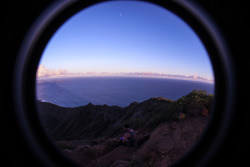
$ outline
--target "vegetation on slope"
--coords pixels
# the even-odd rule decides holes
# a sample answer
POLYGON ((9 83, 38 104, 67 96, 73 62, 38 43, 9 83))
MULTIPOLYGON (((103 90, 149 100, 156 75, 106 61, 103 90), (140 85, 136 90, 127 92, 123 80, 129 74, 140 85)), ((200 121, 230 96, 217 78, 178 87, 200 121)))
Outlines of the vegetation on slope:
POLYGON ((175 101, 160 97, 156 98, 151 98, 140 103, 134 102, 124 108, 117 106, 97 105, 89 104, 85 106, 72 108, 68 108, 57 106, 53 104, 42 102, 38 102, 38 106, 43 124, 49 135, 55 140, 55 144, 67 155, 73 159, 77 163, 82 166, 91 167, 95 166, 112 167, 119 166, 162 167, 170 166, 188 151, 202 134, 209 119, 212 107, 213 96, 202 90, 194 90, 187 95, 182 97, 175 101), (124 124, 129 124, 136 132, 135 136, 136 146, 132 147, 123 146, 119 144, 119 137, 122 133, 122 128, 124 124))
POLYGON ((141 109, 145 114, 142 116, 134 117, 130 117, 124 120, 118 125, 105 132, 105 136, 117 136, 120 130, 124 124, 129 124, 135 129, 139 128, 142 126, 146 125, 154 128, 167 121, 177 121, 186 117, 194 117, 198 115, 209 116, 211 113, 213 95, 209 94, 209 96, 206 91, 202 90, 194 90, 187 95, 182 97, 176 101, 174 101, 160 97, 158 98, 152 98, 136 105, 137 109, 141 109))
POLYGON ((131 103, 130 105, 124 108, 117 106, 97 105, 89 104, 85 106, 73 108, 66 108, 53 105, 49 103, 39 102, 38 107, 40 110, 42 120, 49 134, 56 140, 74 140, 91 139, 116 136, 121 133, 122 126, 128 123, 135 130, 143 126, 147 126, 154 128, 167 121, 177 121, 186 117, 193 117, 198 115, 209 116, 211 112, 213 96, 206 93, 208 92, 201 90, 194 90, 187 95, 182 97, 175 101, 174 101, 160 97, 156 98, 151 98, 140 103, 136 102, 131 103))

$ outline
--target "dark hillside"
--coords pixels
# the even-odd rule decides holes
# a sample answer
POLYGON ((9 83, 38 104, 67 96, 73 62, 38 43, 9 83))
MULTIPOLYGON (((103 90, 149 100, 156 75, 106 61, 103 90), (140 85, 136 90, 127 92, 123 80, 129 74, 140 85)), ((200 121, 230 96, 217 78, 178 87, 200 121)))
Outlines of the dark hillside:
POLYGON ((38 107, 41 114, 41 118, 44 126, 52 137, 56 140, 68 140, 88 138, 94 137, 98 137, 104 128, 108 128, 113 125, 119 123, 119 118, 123 113, 122 108, 117 106, 98 105, 94 105, 90 103, 85 106, 72 108, 68 108, 57 106, 53 104, 45 102, 38 102, 38 107))
POLYGON ((54 140, 73 140, 90 139, 107 136, 108 137, 115 136, 119 134, 122 126, 126 123, 128 123, 135 129, 145 125, 148 125, 153 128, 167 121, 177 121, 186 117, 191 117, 199 115, 208 116, 210 115, 213 96, 208 94, 204 91, 199 90, 195 90, 176 101, 169 100, 161 97, 157 98, 151 98, 140 103, 136 102, 131 103, 129 106, 122 108, 118 106, 98 105, 94 105, 91 103, 85 106, 70 108, 62 107, 46 102, 38 102, 38 106, 41 118, 45 128, 54 140))
POLYGON ((122 108, 118 106, 96 105, 89 103, 88 105, 74 108, 67 108, 44 102, 38 102, 38 106, 41 119, 48 133, 55 141, 59 148, 60 148, 82 166, 97 166, 100 162, 104 167, 117 166, 168 166, 174 162, 188 151, 192 147, 202 134, 209 120, 209 116, 211 112, 213 96, 208 94, 204 91, 199 90, 195 90, 185 96, 175 101, 160 97, 156 98, 151 98, 140 103, 136 102, 131 103, 129 106, 122 108), (136 143, 135 147, 120 146, 118 138, 122 135, 122 128, 124 124, 129 124, 136 132, 135 137, 136 143))

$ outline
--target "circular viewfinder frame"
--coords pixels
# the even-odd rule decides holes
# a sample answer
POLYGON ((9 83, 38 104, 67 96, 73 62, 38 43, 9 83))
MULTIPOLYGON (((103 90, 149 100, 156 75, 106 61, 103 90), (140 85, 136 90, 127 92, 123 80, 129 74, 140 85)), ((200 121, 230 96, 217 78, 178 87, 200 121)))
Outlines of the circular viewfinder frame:
MULTIPOLYGON (((73 161, 64 155, 51 141, 44 130, 41 124, 37 113, 36 100, 36 73, 42 53, 46 45, 52 36, 61 25, 68 19, 76 13, 90 6, 104 1, 57 1, 51 4, 37 19, 33 24, 24 39, 19 51, 15 69, 13 88, 16 117, 18 121, 20 129, 24 138, 38 159, 46 166, 69 166, 76 165, 73 161)), ((210 57, 214 71, 215 83, 215 97, 213 109, 214 111, 209 124, 204 134, 193 149, 182 158, 173 165, 175 166, 201 166, 209 162, 213 157, 228 133, 232 117, 233 99, 234 91, 234 81, 233 68, 226 45, 218 29, 212 21, 200 7, 194 3, 183 1, 158 1, 148 0, 147 2, 158 5, 176 14, 182 19, 196 32, 203 43, 210 57)))

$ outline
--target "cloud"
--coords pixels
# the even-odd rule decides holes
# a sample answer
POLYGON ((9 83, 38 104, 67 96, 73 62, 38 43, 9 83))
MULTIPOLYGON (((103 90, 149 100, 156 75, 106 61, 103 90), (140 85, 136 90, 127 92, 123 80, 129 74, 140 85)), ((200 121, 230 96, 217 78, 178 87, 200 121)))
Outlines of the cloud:
POLYGON ((214 83, 214 80, 210 80, 204 77, 200 76, 196 74, 192 75, 185 75, 171 74, 152 72, 127 72, 129 73, 121 72, 116 73, 104 72, 99 72, 99 73, 94 71, 90 72, 82 73, 75 73, 69 72, 66 70, 59 69, 55 70, 46 68, 44 65, 40 65, 38 68, 37 73, 37 77, 42 79, 43 78, 51 78, 70 77, 75 77, 94 76, 121 76, 140 77, 148 77, 167 78, 177 79, 190 80, 194 80, 206 82, 214 83))
POLYGON ((197 74, 194 74, 193 77, 195 79, 199 77, 197 74))
POLYGON ((62 70, 62 69, 57 70, 47 69, 44 65, 40 65, 38 68, 37 73, 37 77, 41 77, 39 78, 46 77, 60 77, 68 75, 70 73, 66 70, 62 70))

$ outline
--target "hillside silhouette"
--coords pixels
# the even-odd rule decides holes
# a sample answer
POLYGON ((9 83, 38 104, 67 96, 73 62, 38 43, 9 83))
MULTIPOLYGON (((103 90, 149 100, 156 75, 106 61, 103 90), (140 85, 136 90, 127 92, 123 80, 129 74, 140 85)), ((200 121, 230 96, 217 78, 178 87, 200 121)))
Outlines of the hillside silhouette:
POLYGON ((76 162, 82 166, 110 167, 122 166, 126 167, 131 166, 169 166, 177 160, 183 155, 192 147, 202 134, 209 120, 213 98, 212 94, 207 96, 207 92, 202 90, 194 90, 187 95, 175 101, 160 97, 156 98, 151 98, 140 103, 134 102, 128 106, 123 108, 118 106, 98 105, 89 104, 84 106, 71 108, 61 107, 50 103, 38 101, 38 108, 42 123, 49 136, 53 139, 55 143, 62 151, 76 162), (135 138, 136 144, 133 148, 119 144, 119 138, 122 134, 122 128, 124 124, 129 124, 131 128, 135 130, 135 138))

